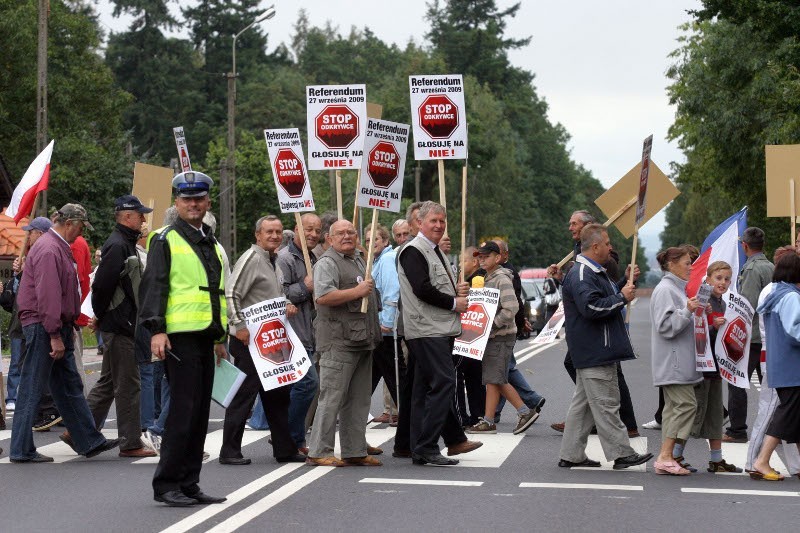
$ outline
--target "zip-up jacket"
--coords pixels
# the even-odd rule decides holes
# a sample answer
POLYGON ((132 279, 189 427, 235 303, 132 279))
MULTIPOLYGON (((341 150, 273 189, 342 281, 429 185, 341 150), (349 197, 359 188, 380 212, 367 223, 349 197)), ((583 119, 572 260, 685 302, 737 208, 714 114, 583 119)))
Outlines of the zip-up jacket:
POLYGON ((604 268, 582 255, 578 255, 575 263, 566 276, 562 290, 566 321, 567 343, 575 368, 587 368, 606 365, 636 358, 624 321, 622 312, 627 302, 604 268))
POLYGON ((92 285, 92 306, 98 320, 99 330, 133 337, 135 328, 138 305, 138 291, 143 269, 136 250, 136 243, 140 232, 117 223, 114 230, 103 245, 100 262, 95 273, 92 285))

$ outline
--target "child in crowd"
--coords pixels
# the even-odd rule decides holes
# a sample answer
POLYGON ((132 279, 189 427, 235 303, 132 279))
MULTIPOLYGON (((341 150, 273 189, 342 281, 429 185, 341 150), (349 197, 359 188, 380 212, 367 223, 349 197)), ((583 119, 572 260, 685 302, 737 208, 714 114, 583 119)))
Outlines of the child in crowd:
MULTIPOLYGON (((709 340, 715 363, 716 370, 712 372, 704 372, 704 379, 694 387, 697 409, 691 433, 692 438, 708 439, 710 451, 710 458, 707 471, 714 473, 722 472, 741 473, 742 469, 726 462, 722 457, 722 441, 724 416, 723 411, 722 382, 715 352, 715 345, 718 332, 725 324, 725 304, 722 298, 730 287, 732 276, 732 268, 726 261, 716 261, 709 265, 705 282, 712 288, 709 304, 706 310, 709 332, 709 340)), ((673 450, 674 459, 690 472, 698 471, 684 460, 683 453, 685 442, 677 441, 673 450)))

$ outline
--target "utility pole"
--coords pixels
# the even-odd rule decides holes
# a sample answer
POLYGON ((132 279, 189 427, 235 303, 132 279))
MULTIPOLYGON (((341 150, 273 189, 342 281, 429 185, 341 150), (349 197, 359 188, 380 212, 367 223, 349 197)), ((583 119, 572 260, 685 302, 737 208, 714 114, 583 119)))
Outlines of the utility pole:
MULTIPOLYGON (((47 110, 48 106, 47 95, 47 66, 49 0, 39 0, 38 15, 37 73, 37 97, 36 126, 37 130, 36 139, 36 154, 40 153, 48 145, 48 123, 47 110)), ((47 217, 47 190, 42 192, 39 213, 47 217)))

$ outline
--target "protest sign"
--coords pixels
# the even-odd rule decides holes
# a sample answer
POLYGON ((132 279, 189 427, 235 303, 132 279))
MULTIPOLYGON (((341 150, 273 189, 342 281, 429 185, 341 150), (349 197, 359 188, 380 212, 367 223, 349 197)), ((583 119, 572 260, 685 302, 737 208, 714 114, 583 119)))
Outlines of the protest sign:
POLYGON ((468 300, 469 304, 467 310, 461 314, 461 321, 462 333, 454 342, 453 355, 460 355, 478 360, 482 360, 498 305, 500 294, 499 289, 485 288, 471 288, 469 292, 468 300))
POLYGON ((173 132, 179 157, 179 162, 182 172, 190 171, 192 169, 185 135, 183 127, 181 126, 173 128, 173 132))
POLYGON ((132 194, 138 197, 142 204, 154 210, 144 216, 151 230, 159 228, 163 225, 165 211, 173 204, 172 195, 172 179, 175 172, 170 168, 161 167, 142 163, 135 161, 132 194))
POLYGON ((307 108, 308 148, 309 154, 308 165, 310 170, 344 169, 359 169, 362 161, 364 138, 367 116, 366 87, 363 83, 355 85, 323 85, 306 87, 307 108))
POLYGON ((800 145, 769 145, 765 147, 766 157, 767 217, 790 217, 791 223, 791 242, 794 243, 796 239, 796 223, 798 199, 798 191, 800 183, 800 145))
POLYGON ((358 194, 358 206, 396 212, 400 211, 407 146, 410 129, 409 125, 369 118, 365 134, 364 155, 358 194))
POLYGON ((700 372, 715 372, 716 368, 710 344, 710 339, 708 323, 708 319, 706 315, 705 309, 710 299, 712 289, 710 285, 703 283, 700 287, 696 296, 701 306, 693 313, 693 324, 695 336, 696 366, 696 370, 700 372))
POLYGON ((287 300, 282 297, 262 301, 240 310, 245 319, 250 336, 248 347, 263 388, 266 391, 300 381, 310 368, 311 362, 307 352, 288 321, 285 312, 287 300))
POLYGON ((747 371, 754 310, 747 299, 737 294, 732 288, 722 296, 725 307, 725 323, 719 328, 715 348, 715 353, 719 367, 719 371, 724 380, 739 388, 751 388, 747 371))
POLYGON ((414 158, 420 160, 467 159, 467 127, 463 77, 459 75, 409 75, 411 111, 414 139, 414 158))
POLYGON ((532 342, 534 344, 547 344, 553 342, 556 338, 565 321, 563 301, 562 301, 543 329, 532 342))
POLYGON ((652 148, 653 134, 644 139, 643 145, 640 176, 639 189, 635 222, 636 227, 642 224, 646 208, 646 196, 649 173, 650 159, 652 148))
POLYGON ((284 129, 264 130, 269 157, 271 163, 281 212, 286 213, 310 211, 315 210, 309 178, 306 170, 299 132, 298 128, 284 129))

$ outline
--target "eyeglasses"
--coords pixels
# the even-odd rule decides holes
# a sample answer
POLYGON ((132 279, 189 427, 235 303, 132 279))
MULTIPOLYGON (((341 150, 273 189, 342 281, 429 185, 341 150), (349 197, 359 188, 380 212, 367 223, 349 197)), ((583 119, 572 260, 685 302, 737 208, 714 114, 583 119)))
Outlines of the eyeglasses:
POLYGON ((356 236, 357 232, 354 230, 345 230, 330 234, 334 237, 351 236, 356 236))

